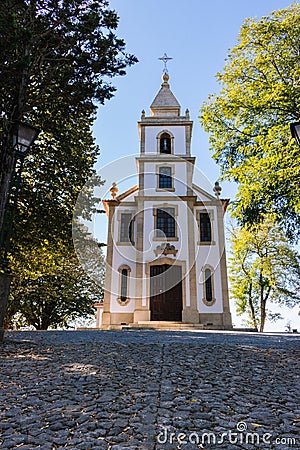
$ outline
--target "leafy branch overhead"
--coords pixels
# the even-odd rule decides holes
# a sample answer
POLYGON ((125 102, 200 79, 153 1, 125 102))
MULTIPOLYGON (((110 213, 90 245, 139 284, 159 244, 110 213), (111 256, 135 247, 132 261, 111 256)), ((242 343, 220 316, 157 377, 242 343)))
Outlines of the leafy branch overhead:
POLYGON ((210 132, 210 143, 214 158, 221 166, 224 179, 233 180, 239 184, 237 199, 233 204, 234 215, 243 223, 254 223, 261 220, 266 213, 275 214, 277 220, 282 223, 292 239, 299 237, 300 214, 300 153, 299 148, 290 136, 289 123, 300 119, 300 4, 294 4, 260 19, 247 19, 241 28, 237 44, 228 55, 224 69, 217 76, 221 89, 219 94, 211 95, 201 108, 200 119, 206 131, 210 132))
POLYGON ((35 1, 23 0, 16 2, 12 0, 3 0, 0 12, 0 96, 2 112, 0 130, 1 134, 0 211, 0 225, 3 217, 4 205, 12 169, 11 138, 13 123, 17 120, 25 118, 42 130, 39 143, 44 149, 37 148, 34 163, 37 171, 45 172, 46 167, 39 167, 39 158, 48 156, 53 163, 53 173, 63 183, 68 178, 81 171, 83 179, 88 177, 84 171, 86 163, 91 168, 99 151, 95 146, 91 137, 91 128, 93 124, 97 105, 112 97, 115 89, 109 81, 112 77, 125 74, 125 68, 137 61, 134 56, 126 53, 124 41, 116 36, 115 31, 118 24, 118 15, 110 10, 108 2, 101 0, 94 1, 66 0, 35 1), (76 151, 77 144, 82 147, 89 146, 91 151, 86 162, 75 160, 81 153, 76 151), (71 158, 70 164, 63 164, 64 154, 71 158))
POLYGON ((0 16, 1 35, 0 48, 1 74, 0 79, 2 88, 7 90, 4 110, 7 114, 7 119, 11 119, 14 113, 13 109, 18 108, 23 115, 30 114, 33 108, 39 108, 39 103, 42 99, 48 114, 77 113, 83 108, 96 111, 94 101, 102 102, 111 97, 115 89, 104 79, 119 75, 124 75, 126 66, 135 63, 137 58, 126 53, 124 40, 118 38, 114 32, 118 24, 117 14, 110 9, 107 1, 52 0, 48 1, 38 0, 34 2, 27 0, 16 2, 9 0, 3 0, 0 16))
MULTIPOLYGON (((72 217, 77 198, 89 179, 98 184, 102 182, 93 169, 100 152, 93 137, 92 129, 96 116, 97 106, 114 96, 115 88, 111 83, 112 77, 126 74, 126 68, 137 61, 136 57, 126 52, 125 42, 116 35, 119 18, 106 0, 18 0, 3 0, 0 9, 0 96, 1 108, 0 131, 0 226, 2 221, 13 166, 12 147, 12 135, 13 123, 18 119, 27 120, 42 130, 24 163, 22 184, 15 221, 15 230, 11 258, 15 276, 12 288, 12 298, 9 307, 10 314, 16 313, 15 307, 24 314, 28 322, 39 328, 67 323, 68 319, 93 313, 92 302, 104 295, 101 283, 104 267, 103 255, 99 250, 96 263, 100 283, 96 284, 81 269, 75 255, 72 240, 72 217)), ((92 197, 86 199, 82 213, 85 217, 89 217, 96 207, 97 199, 92 197)))

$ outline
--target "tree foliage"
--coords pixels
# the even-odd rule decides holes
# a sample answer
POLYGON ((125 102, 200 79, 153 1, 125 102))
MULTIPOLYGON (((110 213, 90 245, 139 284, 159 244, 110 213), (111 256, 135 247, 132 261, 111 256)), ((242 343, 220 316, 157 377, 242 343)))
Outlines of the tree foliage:
POLYGON ((268 303, 284 304, 289 307, 295 306, 300 301, 300 258, 298 254, 290 245, 285 235, 269 216, 262 224, 256 225, 251 228, 247 227, 242 227, 232 232, 232 255, 229 261, 231 289, 231 295, 236 301, 238 315, 247 314, 249 324, 263 332, 267 316, 272 320, 280 318, 267 307, 268 303))
POLYGON ((297 2, 292 5, 260 19, 247 19, 241 28, 237 44, 229 54, 223 71, 216 76, 222 88, 218 95, 211 95, 201 108, 200 119, 206 131, 210 132, 210 144, 217 162, 221 165, 223 178, 236 181, 239 185, 237 198, 233 205, 234 215, 244 224, 259 222, 266 213, 271 213, 284 225, 291 238, 299 237, 300 214, 300 153, 299 148, 291 137, 289 123, 300 119, 300 6, 297 2))
MULTIPOLYGON (((94 118, 97 102, 102 103, 111 97, 115 89, 108 81, 113 76, 124 75, 126 66, 134 63, 136 58, 126 53, 124 41, 118 38, 114 32, 118 24, 118 18, 115 12, 110 10, 108 2, 104 0, 50 0, 46 2, 42 0, 3 0, 0 15, 0 60, 1 148, 0 167, 0 226, 13 164, 12 157, 12 134, 15 120, 26 119, 43 130, 36 156, 33 163, 38 164, 42 144, 44 157, 48 155, 54 165, 53 170, 55 174, 65 180, 74 176, 74 166, 68 162, 61 172, 56 165, 63 153, 69 155, 79 174, 83 161, 76 162, 76 157, 80 157, 80 152, 73 149, 73 144, 88 146, 85 135, 91 136, 90 129, 94 118)), ((86 162, 91 167, 94 161, 93 143, 92 150, 86 162)), ((82 176, 86 176, 83 165, 82 176)))
MULTIPOLYGON (((8 311, 7 320, 8 324, 17 312, 26 319, 26 323, 40 330, 58 326, 68 326, 78 318, 89 317, 95 313, 93 303, 101 301, 103 297, 103 283, 95 284, 92 280, 79 265, 73 249, 59 248, 46 241, 37 248, 24 249, 15 260, 14 275, 12 295, 8 311), (21 255, 26 261, 20 259, 21 255)), ((104 279, 104 258, 102 252, 98 257, 97 266, 99 270, 98 277, 104 279)))
MULTIPOLYGON (((13 270, 15 275, 9 308, 11 312, 21 311, 30 323, 39 328, 63 323, 79 314, 83 316, 92 312, 91 303, 95 297, 101 298, 101 286, 95 284, 84 274, 75 257, 72 239, 72 216, 77 197, 88 179, 92 177, 94 183, 100 183, 99 177, 95 177, 93 167, 99 154, 99 149, 93 138, 92 129, 98 105, 111 98, 115 90, 109 81, 112 77, 125 74, 125 68, 136 62, 136 58, 125 51, 125 43, 114 34, 118 24, 118 17, 105 0, 3 0, 0 12, 0 100, 1 104, 0 137, 1 152, 0 159, 0 225, 3 213, 13 166, 12 137, 13 127, 16 120, 28 120, 43 131, 25 161, 22 179, 22 186, 15 215, 14 235, 11 255, 13 270)), ((85 213, 86 218, 94 211, 97 199, 89 198, 85 213)), ((99 278, 103 277, 103 256, 97 254, 98 262, 99 278)))

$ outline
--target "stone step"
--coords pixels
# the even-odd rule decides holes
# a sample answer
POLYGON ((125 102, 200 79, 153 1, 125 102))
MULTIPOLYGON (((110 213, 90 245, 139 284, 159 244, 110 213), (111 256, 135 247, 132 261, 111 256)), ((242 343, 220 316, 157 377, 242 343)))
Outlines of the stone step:
POLYGON ((172 330, 177 330, 204 329, 203 324, 195 324, 178 322, 166 321, 138 321, 140 322, 130 324, 122 327, 122 329, 151 329, 172 330))

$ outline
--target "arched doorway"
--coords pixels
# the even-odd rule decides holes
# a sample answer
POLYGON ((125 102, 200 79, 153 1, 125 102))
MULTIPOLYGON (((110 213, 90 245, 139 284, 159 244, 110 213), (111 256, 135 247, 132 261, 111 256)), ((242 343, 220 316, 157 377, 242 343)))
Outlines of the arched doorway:
POLYGON ((177 265, 161 264, 163 265, 154 265, 150 267, 150 301, 151 321, 182 321, 182 310, 183 306, 182 297, 182 270, 181 266, 177 265))

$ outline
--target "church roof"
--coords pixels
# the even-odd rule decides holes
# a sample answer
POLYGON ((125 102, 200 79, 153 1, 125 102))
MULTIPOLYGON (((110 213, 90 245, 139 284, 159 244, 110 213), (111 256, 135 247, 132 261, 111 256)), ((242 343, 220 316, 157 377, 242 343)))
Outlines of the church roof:
POLYGON ((123 200, 133 193, 139 190, 137 185, 135 185, 119 195, 115 198, 110 199, 106 199, 102 200, 102 203, 107 214, 108 216, 109 210, 109 206, 110 204, 115 205, 117 205, 123 200))
POLYGON ((166 72, 163 75, 163 82, 160 89, 152 103, 150 107, 151 112, 155 115, 156 110, 172 110, 176 111, 177 115, 180 115, 180 105, 178 101, 171 90, 168 82, 169 76, 166 72))
POLYGON ((117 200, 120 201, 124 199, 133 193, 137 191, 138 191, 138 186, 136 185, 132 187, 127 190, 118 196, 117 195, 117 200))

